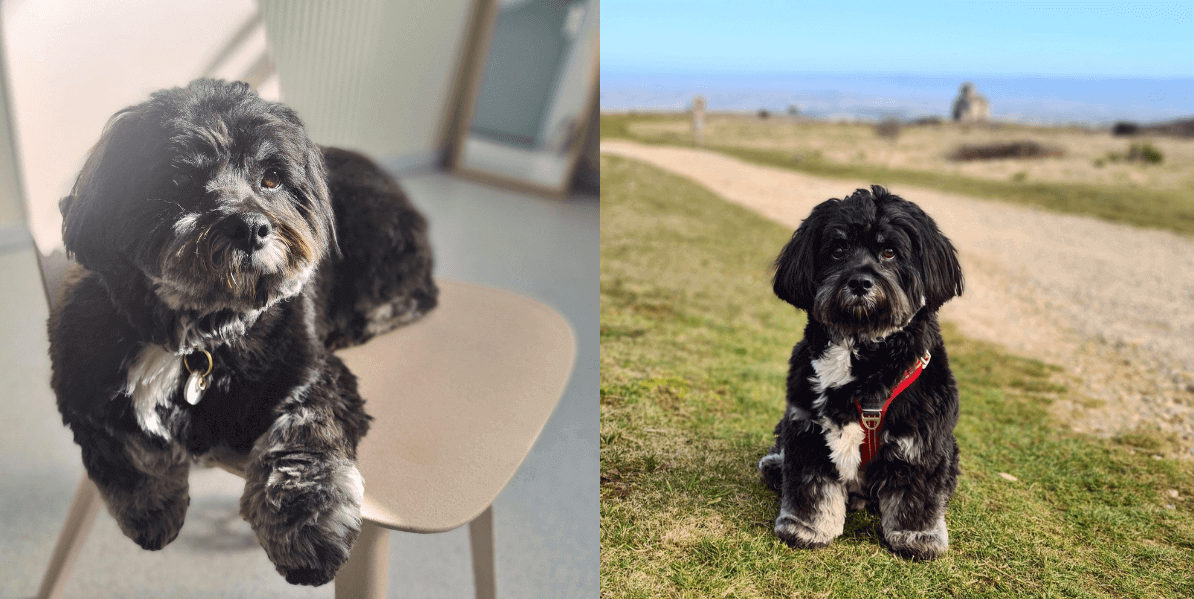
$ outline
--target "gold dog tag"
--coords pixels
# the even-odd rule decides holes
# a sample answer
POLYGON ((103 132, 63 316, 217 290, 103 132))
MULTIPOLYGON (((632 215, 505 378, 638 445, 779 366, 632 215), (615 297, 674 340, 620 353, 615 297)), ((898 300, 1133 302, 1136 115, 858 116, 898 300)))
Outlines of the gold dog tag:
POLYGON ((197 405, 202 398, 208 386, 207 377, 202 375, 198 372, 192 372, 188 378, 183 396, 190 405, 197 405))
POLYGON ((183 358, 184 366, 190 374, 187 381, 184 391, 184 398, 191 405, 199 404, 209 385, 209 375, 215 365, 210 353, 205 350, 198 350, 203 352, 208 362, 206 370, 202 372, 192 368, 187 359, 187 354, 183 358))

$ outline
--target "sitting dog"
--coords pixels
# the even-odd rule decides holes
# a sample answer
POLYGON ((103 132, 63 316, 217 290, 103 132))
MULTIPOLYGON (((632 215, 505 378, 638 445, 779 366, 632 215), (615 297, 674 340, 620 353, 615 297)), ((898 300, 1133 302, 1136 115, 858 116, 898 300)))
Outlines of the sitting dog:
POLYGON ((876 185, 869 190, 861 189, 842 200, 831 199, 815 207, 777 258, 773 292, 809 315, 803 338, 793 349, 787 381, 787 410, 775 429, 776 443, 757 465, 764 480, 780 497, 780 512, 775 522, 775 534, 793 547, 823 547, 842 534, 847 511, 865 508, 878 515, 884 542, 899 556, 931 560, 949 549, 944 512, 956 486, 959 454, 953 432, 960 402, 936 319, 941 304, 963 292, 963 277, 953 246, 922 209, 876 185))
POLYGON ((421 316, 437 304, 426 222, 390 177, 360 154, 314 145, 293 110, 258 97, 247 84, 198 79, 186 87, 163 90, 112 117, 78 177, 71 194, 60 202, 65 246, 81 265, 68 274, 49 322, 54 388, 61 414, 82 451, 84 465, 122 531, 145 549, 158 550, 178 536, 188 505, 189 463, 206 456, 232 456, 243 465, 246 482, 240 510, 280 573, 291 583, 319 585, 334 579, 359 531, 363 482, 354 462, 357 444, 370 425, 353 376, 330 350, 355 344, 421 316))

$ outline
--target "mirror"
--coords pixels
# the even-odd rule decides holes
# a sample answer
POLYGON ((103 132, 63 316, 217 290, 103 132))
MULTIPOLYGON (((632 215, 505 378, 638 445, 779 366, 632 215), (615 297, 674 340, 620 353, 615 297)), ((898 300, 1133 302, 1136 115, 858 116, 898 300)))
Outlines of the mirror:
POLYGON ((598 49, 598 2, 594 0, 498 0, 489 34, 481 41, 472 80, 467 92, 468 102, 454 147, 452 168, 463 175, 510 187, 558 196, 566 194, 596 100, 598 49))

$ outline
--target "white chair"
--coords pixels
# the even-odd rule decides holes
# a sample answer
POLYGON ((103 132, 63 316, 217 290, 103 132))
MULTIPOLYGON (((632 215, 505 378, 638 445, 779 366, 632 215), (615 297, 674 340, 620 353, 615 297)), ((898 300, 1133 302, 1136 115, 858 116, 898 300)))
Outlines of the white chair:
MULTIPOLYGON (((349 559, 335 579, 336 598, 384 598, 386 590, 389 529, 434 534, 469 523, 476 597, 496 598, 492 503, 525 457, 551 413, 569 378, 575 354, 574 335, 563 318, 545 305, 513 293, 455 281, 440 280, 440 305, 421 321, 376 338, 364 345, 337 352, 358 378, 359 390, 374 421, 358 449, 358 466, 365 481, 362 530, 349 559)), ((38 599, 58 598, 102 502, 93 483, 84 475, 37 595, 38 599)), ((47 290, 56 289, 66 263, 60 253, 40 261, 47 290)), ((235 458, 218 464, 232 473, 240 471, 235 458)))

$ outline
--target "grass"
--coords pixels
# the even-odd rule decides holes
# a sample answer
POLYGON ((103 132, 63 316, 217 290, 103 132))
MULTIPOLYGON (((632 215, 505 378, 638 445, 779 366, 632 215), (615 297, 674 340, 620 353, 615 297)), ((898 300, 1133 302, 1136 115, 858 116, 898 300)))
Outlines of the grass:
POLYGON ((1189 463, 1153 459, 1146 448, 1156 443, 1145 435, 1108 442, 1066 432, 1047 415, 1051 399, 1068 391, 1057 385, 1056 367, 1011 356, 946 329, 952 365, 962 393, 962 417, 956 432, 962 452, 962 476, 947 518, 951 535, 951 552, 933 563, 912 563, 891 555, 879 544, 876 519, 863 513, 851 514, 843 536, 827 548, 811 551, 789 549, 771 533, 777 499, 760 482, 754 465, 772 441, 770 431, 782 412, 786 359, 803 326, 803 316, 770 293, 770 263, 790 232, 689 182, 636 162, 603 156, 601 234, 601 564, 603 597, 827 597, 894 596, 1173 597, 1194 595, 1194 499, 1193 469, 1189 463))
MULTIPOLYGON (((972 177, 941 171, 891 167, 862 161, 844 162, 826 159, 818 152, 796 152, 747 146, 745 140, 759 134, 754 128, 742 130, 740 142, 735 143, 733 135, 722 137, 721 144, 710 144, 705 147, 751 162, 793 170, 827 178, 862 180, 887 186, 911 185, 971 196, 1035 206, 1058 212, 1087 215, 1141 227, 1162 229, 1194 236, 1194 188, 1158 190, 1142 186, 1088 184, 1084 183, 1028 181, 1022 173, 1004 181, 972 177)), ((645 143, 693 146, 691 137, 668 132, 650 136, 636 134, 631 126, 639 123, 675 121, 678 116, 659 114, 638 115, 628 114, 602 114, 601 119, 602 138, 623 138, 645 143)))

